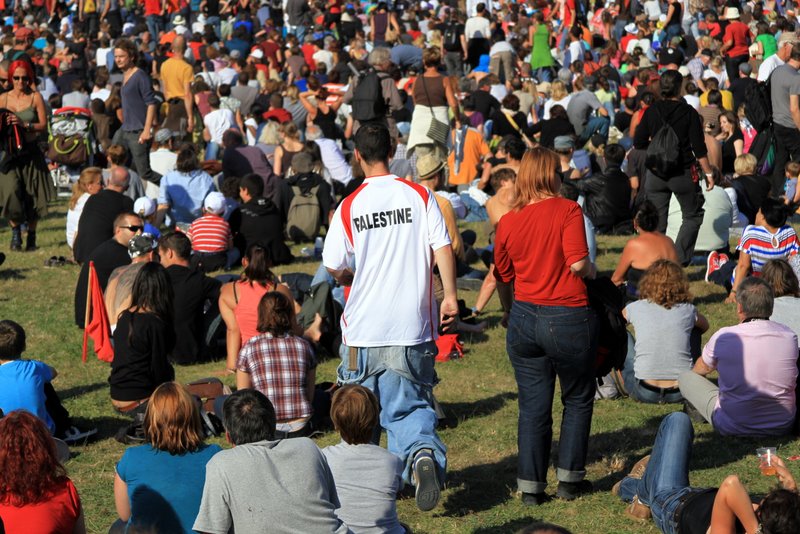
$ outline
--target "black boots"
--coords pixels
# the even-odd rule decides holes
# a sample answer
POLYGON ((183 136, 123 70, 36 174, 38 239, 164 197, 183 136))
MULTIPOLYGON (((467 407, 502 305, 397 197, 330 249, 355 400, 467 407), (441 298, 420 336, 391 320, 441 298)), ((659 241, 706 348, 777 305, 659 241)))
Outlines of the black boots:
POLYGON ((29 229, 27 233, 26 240, 26 246, 25 251, 32 251, 37 249, 36 242, 36 231, 29 229))
POLYGON ((12 233, 10 250, 14 251, 18 251, 22 250, 22 241, 21 226, 12 227, 12 233))

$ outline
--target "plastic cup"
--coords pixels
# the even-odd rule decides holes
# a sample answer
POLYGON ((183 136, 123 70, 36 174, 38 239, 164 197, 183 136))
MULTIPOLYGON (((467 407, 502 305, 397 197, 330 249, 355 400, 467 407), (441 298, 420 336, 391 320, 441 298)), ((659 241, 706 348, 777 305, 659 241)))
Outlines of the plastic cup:
POLYGON ((776 475, 776 468, 773 459, 777 453, 777 447, 765 447, 757 449, 757 455, 760 461, 759 467, 763 475, 768 476, 772 476, 776 475))

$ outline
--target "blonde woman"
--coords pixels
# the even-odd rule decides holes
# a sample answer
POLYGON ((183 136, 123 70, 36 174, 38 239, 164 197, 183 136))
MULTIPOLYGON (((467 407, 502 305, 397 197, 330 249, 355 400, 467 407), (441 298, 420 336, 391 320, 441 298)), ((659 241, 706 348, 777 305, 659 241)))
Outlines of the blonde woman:
POLYGON ((274 172, 278 175, 285 174, 290 168, 292 159, 294 155, 302 151, 304 147, 303 143, 300 139, 300 133, 297 125, 293 122, 288 122, 281 125, 279 130, 280 134, 281 143, 275 148, 273 166, 274 172))
POLYGON ((86 202, 90 196, 98 193, 103 189, 102 178, 102 170, 97 167, 88 167, 82 171, 78 180, 73 186, 72 196, 69 201, 69 208, 66 221, 66 238, 69 248, 72 250, 77 233, 79 220, 86 202))
POLYGON ((566 110, 571 97, 567 90, 566 86, 561 80, 557 80, 552 82, 550 90, 550 98, 544 103, 544 109, 543 120, 547 120, 550 119, 550 111, 553 106, 558 105, 562 106, 566 110))

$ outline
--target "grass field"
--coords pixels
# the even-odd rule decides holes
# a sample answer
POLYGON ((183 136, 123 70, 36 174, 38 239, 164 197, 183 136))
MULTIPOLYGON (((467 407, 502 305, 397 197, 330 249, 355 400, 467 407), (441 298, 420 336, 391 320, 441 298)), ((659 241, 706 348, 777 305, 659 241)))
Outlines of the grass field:
MULTIPOLYGON (((639 524, 624 516, 624 505, 608 492, 638 458, 648 453, 661 417, 682 407, 678 405, 643 405, 628 399, 595 403, 587 472, 596 492, 571 503, 554 500, 537 508, 526 507, 516 495, 516 444, 517 390, 505 349, 505 332, 499 324, 499 304, 495 298, 487 308, 490 327, 485 334, 464 337, 468 351, 464 359, 436 365, 441 380, 435 394, 458 425, 440 431, 449 449, 448 482, 439 505, 432 513, 420 514, 411 498, 399 502, 399 517, 417 532, 438 533, 510 533, 537 519, 559 523, 577 533, 657 533, 652 523, 639 524)), ((11 253, 0 270, 0 318, 16 319, 28 332, 28 357, 43 360, 60 371, 54 385, 79 426, 99 428, 99 439, 86 446, 76 446, 66 466, 82 497, 89 533, 104 533, 115 518, 112 489, 115 464, 126 448, 112 439, 116 430, 126 421, 110 407, 107 380, 110 367, 92 357, 85 365, 80 362, 82 332, 73 325, 73 293, 78 271, 74 266, 45 268, 42 263, 52 255, 69 255, 64 236, 65 203, 61 201, 39 227, 40 250, 29 253, 11 253)), ((777 445, 783 457, 800 453, 797 443, 789 438, 763 440, 715 437, 709 425, 697 425, 691 476, 693 485, 716 485, 729 473, 737 473, 753 492, 766 492, 776 481, 760 475, 755 458, 756 446, 777 445)), ((711 331, 736 322, 733 306, 724 304, 723 289, 703 282, 703 266, 689 269, 696 304, 711 322, 711 331)), ((599 238, 598 269, 610 275, 621 251, 625 238, 599 238)), ((225 364, 219 363, 176 368, 177 379, 184 382, 217 373, 225 364)), ((326 361, 318 368, 317 381, 335 380, 336 361, 326 361)), ((7 250, 11 233, 5 225, 0 232, 0 249, 7 250)), ((559 439, 560 403, 556 399, 554 441, 559 439)), ((329 433, 316 441, 322 447, 337 442, 337 436, 329 433)), ((277 271, 313 270, 314 264, 304 263, 277 271)), ((477 293, 463 291, 460 296, 472 305, 477 293)), ((555 472, 551 468, 549 492, 555 492, 555 472)), ((223 379, 232 386, 233 380, 229 375, 223 379)))

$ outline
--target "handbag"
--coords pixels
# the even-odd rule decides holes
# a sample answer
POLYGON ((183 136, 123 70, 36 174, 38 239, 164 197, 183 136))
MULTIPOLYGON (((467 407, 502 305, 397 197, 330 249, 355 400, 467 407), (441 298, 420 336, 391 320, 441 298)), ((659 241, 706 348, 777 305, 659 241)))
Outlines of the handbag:
MULTIPOLYGON (((434 113, 432 106, 428 106, 431 111, 431 120, 426 136, 442 146, 446 146, 450 132, 450 125, 437 119, 434 113)), ((424 91, 429 102, 430 101, 424 76, 421 76, 424 91)))
POLYGON ((88 161, 89 157, 88 147, 85 138, 79 134, 69 136, 59 135, 54 136, 49 146, 47 154, 48 159, 61 165, 76 167, 83 165, 88 161))

